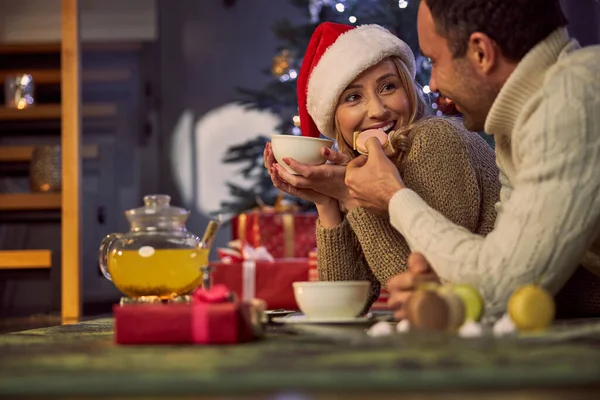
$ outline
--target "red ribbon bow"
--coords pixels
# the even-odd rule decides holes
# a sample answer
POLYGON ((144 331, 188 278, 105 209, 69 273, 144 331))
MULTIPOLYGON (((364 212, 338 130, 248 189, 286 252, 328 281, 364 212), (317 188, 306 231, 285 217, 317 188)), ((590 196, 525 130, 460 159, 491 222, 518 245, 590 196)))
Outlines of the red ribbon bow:
POLYGON ((229 302, 232 298, 231 293, 225 285, 221 284, 217 284, 212 286, 209 290, 205 290, 205 289, 201 287, 194 291, 192 295, 193 302, 204 303, 218 303, 229 302))

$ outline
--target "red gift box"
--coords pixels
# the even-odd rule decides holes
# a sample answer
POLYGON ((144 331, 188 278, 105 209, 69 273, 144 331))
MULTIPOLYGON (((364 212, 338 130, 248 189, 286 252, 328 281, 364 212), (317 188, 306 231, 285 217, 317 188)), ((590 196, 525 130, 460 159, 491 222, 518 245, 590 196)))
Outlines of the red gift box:
POLYGON ((197 290, 191 304, 182 303, 170 304, 145 304, 115 305, 113 309, 115 322, 115 343, 120 344, 229 344, 249 341, 257 337, 253 324, 258 322, 256 304, 252 302, 242 302, 231 299, 229 290, 222 286, 214 286, 211 291, 197 290))
POLYGON ((274 258, 300 258, 307 257, 309 251, 316 246, 316 222, 318 215, 314 212, 279 212, 255 210, 247 213, 240 214, 232 219, 232 238, 244 241, 254 247, 264 246, 274 258))
POLYGON ((190 304, 132 304, 123 306, 113 305, 115 340, 116 344, 186 344, 193 343, 191 325, 191 318, 192 308, 190 304))
POLYGON ((308 258, 294 258, 290 259, 278 259, 274 262, 264 261, 246 261, 239 263, 233 263, 213 262, 209 265, 215 267, 211 275, 213 284, 224 284, 233 292, 243 299, 257 298, 266 302, 269 309, 275 309, 298 310, 292 286, 293 282, 309 280, 309 265, 308 258))
POLYGON ((318 252, 316 248, 315 248, 309 252, 309 281, 317 281, 319 280, 317 264, 318 256, 318 252))
POLYGON ((371 309, 376 310, 388 310, 388 304, 389 294, 386 289, 382 287, 380 291, 380 295, 376 301, 371 305, 371 309))
MULTIPOLYGON (((319 279, 318 274, 317 249, 313 249, 309 254, 309 281, 318 281, 319 279)), ((380 291, 380 295, 378 299, 371 305, 371 309, 376 310, 388 310, 387 302, 389 297, 389 294, 386 289, 382 287, 380 291)))

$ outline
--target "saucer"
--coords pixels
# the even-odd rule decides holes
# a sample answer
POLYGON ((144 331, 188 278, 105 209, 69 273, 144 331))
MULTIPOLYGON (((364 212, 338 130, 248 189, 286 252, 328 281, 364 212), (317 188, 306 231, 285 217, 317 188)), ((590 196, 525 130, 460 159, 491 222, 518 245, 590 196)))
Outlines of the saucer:
POLYGON ((286 317, 273 318, 273 322, 287 324, 308 324, 331 325, 362 325, 371 323, 376 322, 373 318, 367 317, 359 317, 351 318, 335 319, 309 318, 304 315, 294 315, 286 317))
POLYGON ((287 316, 296 312, 296 311, 280 309, 276 309, 272 310, 267 310, 264 312, 265 318, 267 323, 273 323, 274 319, 281 318, 287 316))
POLYGON ((283 317, 296 312, 296 311, 291 310, 279 309, 276 309, 272 310, 267 310, 266 309, 265 314, 271 317, 283 317))

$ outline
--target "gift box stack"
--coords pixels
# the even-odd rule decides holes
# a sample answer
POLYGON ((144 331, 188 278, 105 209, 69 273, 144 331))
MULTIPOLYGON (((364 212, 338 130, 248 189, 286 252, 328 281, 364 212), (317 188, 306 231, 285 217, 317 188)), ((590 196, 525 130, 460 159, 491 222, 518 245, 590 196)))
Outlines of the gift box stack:
MULTIPOLYGON (((309 276, 309 281, 319 281, 318 271, 317 250, 315 247, 309 254, 309 269, 310 267, 309 276)), ((381 288, 380 295, 378 299, 371 305, 371 309, 376 310, 388 310, 387 303, 389 296, 389 294, 385 288, 381 288)))
POLYGON ((213 284, 224 284, 243 299, 258 298, 265 301, 268 309, 298 310, 292 287, 294 281, 309 281, 309 252, 316 247, 316 237, 315 233, 317 214, 313 212, 301 212, 260 209, 241 214, 232 220, 232 240, 227 249, 217 249, 220 261, 210 263, 213 268, 212 279, 213 284))

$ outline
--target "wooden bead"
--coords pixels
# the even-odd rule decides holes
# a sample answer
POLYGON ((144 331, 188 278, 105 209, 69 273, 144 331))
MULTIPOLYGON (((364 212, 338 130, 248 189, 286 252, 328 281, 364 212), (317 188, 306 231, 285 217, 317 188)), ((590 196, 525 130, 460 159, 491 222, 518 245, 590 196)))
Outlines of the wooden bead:
POLYGON ((423 331, 445 331, 448 327, 450 316, 450 312, 448 304, 440 295, 435 292, 426 290, 418 290, 412 295, 407 303, 407 318, 411 325, 411 329, 423 331))

